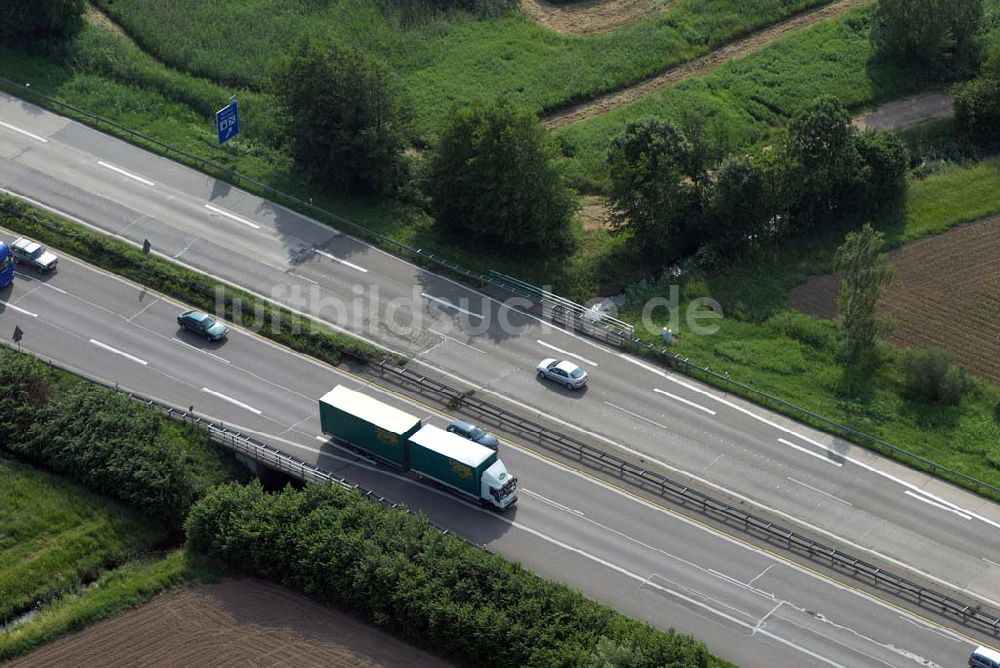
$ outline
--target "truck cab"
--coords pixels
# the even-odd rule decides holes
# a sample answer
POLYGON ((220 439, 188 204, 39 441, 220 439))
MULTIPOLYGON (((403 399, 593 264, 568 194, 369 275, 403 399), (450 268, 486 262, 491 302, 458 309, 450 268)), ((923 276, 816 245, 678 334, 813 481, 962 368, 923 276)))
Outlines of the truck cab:
POLYGON ((5 241, 0 241, 0 288, 3 288, 12 283, 14 276, 14 260, 10 249, 5 241))
POLYGON ((481 480, 481 498, 490 501, 497 509, 504 510, 515 504, 518 498, 517 489, 517 477, 510 475, 502 461, 498 459, 484 471, 481 480))

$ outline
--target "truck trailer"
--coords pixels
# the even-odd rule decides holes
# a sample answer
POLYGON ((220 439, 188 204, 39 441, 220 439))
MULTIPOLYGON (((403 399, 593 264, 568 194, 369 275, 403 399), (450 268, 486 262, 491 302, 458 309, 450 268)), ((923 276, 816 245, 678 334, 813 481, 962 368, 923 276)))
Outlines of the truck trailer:
POLYGON ((517 479, 508 472, 496 451, 430 424, 424 425, 422 420, 360 392, 338 385, 319 400, 322 432, 338 442, 404 471, 412 471, 419 477, 431 480, 461 496, 501 510, 511 507, 517 501, 517 479))

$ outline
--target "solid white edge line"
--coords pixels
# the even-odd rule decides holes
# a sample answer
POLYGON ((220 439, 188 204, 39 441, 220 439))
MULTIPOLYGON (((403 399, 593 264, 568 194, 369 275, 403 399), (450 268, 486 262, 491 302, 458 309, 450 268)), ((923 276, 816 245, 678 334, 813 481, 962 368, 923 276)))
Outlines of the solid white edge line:
POLYGON ((905 494, 922 502, 945 511, 952 513, 966 520, 971 520, 972 517, 952 508, 939 503, 919 494, 915 493, 910 490, 905 490, 905 494))
POLYGON ((477 318, 483 319, 485 317, 462 308, 445 299, 432 296, 425 292, 420 292, 421 296, 429 300, 458 311, 477 318))
POLYGON ((149 186, 155 186, 154 182, 110 164, 103 161, 98 161, 99 165, 116 172, 122 175, 149 186))
POLYGON ((251 406, 250 405, 221 393, 203 386, 202 391, 217 397, 218 398, 245 409, 258 415, 262 414, 262 411, 251 406))
POLYGON ((140 358, 115 348, 107 344, 101 342, 95 339, 89 339, 90 343, 111 353, 119 355, 144 366, 148 365, 148 362, 140 358))
POLYGON ((635 418, 646 422, 657 427, 667 430, 668 428, 662 424, 654 421, 608 401, 602 402, 610 407, 611 407, 635 418))
POLYGON ((820 494, 828 497, 843 504, 854 507, 852 503, 838 497, 834 495, 800 481, 791 477, 786 477, 787 480, 820 494))
POLYGON ((552 350, 567 356, 574 358, 592 366, 597 367, 598 363, 590 360, 582 356, 562 349, 536 338, 536 342, 541 345, 552 350))
POLYGON ((716 415, 716 412, 708 408, 659 388, 653 388, 654 392, 662 394, 683 403, 705 412, 712 416, 716 415))
POLYGON ((841 467, 844 465, 840 462, 834 461, 823 455, 791 442, 783 438, 780 437, 776 440, 794 449, 837 467, 841 467))
POLYGON ((0 300, 0 306, 6 307, 23 314, 29 316, 33 318, 37 318, 38 314, 28 311, 22 308, 8 302, 0 300))
POLYGON ((255 229, 259 230, 260 226, 254 223, 222 209, 206 203, 203 207, 217 214, 255 229))
POLYGON ((321 255, 341 264, 348 267, 363 273, 367 273, 369 270, 365 268, 336 256, 326 251, 319 249, 314 249, 314 253, 321 255))
POLYGON ((2 121, 0 121, 0 125, 9 129, 13 131, 29 137, 38 141, 41 143, 48 143, 48 139, 35 134, 28 131, 2 121))
POLYGON ((212 353, 198 348, 175 337, 171 337, 171 340, 177 343, 195 351, 212 357, 225 364, 230 365, 230 361, 212 353))
POLYGON ((487 354, 486 351, 458 340, 446 334, 430 328, 428 328, 427 331, 438 336, 440 336, 447 340, 472 350, 481 354, 487 354))

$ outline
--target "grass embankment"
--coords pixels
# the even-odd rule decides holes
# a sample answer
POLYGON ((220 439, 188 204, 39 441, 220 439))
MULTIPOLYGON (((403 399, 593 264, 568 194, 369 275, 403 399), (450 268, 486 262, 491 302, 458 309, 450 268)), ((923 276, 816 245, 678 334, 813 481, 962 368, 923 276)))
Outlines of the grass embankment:
MULTIPOLYGON (((718 333, 703 337, 691 333, 680 317, 680 334, 670 350, 738 381, 885 440, 938 463, 1000 487, 1000 423, 994 418, 993 407, 1000 398, 1000 389, 979 381, 959 406, 927 406, 902 397, 901 350, 885 347, 887 362, 871 379, 865 391, 858 395, 845 394, 843 370, 838 360, 839 334, 836 324, 787 309, 788 292, 811 276, 832 272, 832 255, 845 230, 834 230, 809 242, 764 253, 758 258, 706 277, 697 273, 673 283, 681 283, 681 314, 692 299, 708 295, 721 302, 726 318, 702 323, 720 325, 718 333)), ((941 232, 957 224, 1000 212, 1000 159, 968 166, 945 165, 934 176, 912 181, 904 215, 878 223, 892 246, 941 232)), ((649 298, 666 294, 666 285, 644 285, 631 290, 632 303, 640 306, 649 298)), ((662 316, 656 326, 675 325, 662 316)), ((650 342, 659 343, 652 334, 645 335, 650 342)), ((639 323, 638 313, 627 316, 639 323)))
POLYGON ((160 2, 153 0, 96 0, 96 4, 121 24, 147 51, 169 66, 215 81, 252 89, 266 88, 268 71, 300 34, 319 31, 384 57, 399 75, 415 107, 416 135, 423 137, 436 135, 453 102, 502 95, 521 106, 540 111, 626 85, 714 49, 729 40, 825 2, 821 0, 682 0, 659 16, 607 34, 578 37, 555 34, 516 12, 497 18, 481 19, 459 12, 401 17, 393 11, 383 12, 375 0, 350 0, 333 4, 300 3, 293 5, 275 0, 223 0, 214 3, 160 2), (182 42, 170 37, 178 34, 186 35, 182 42))
POLYGON ((361 360, 386 357, 383 351, 360 340, 316 324, 249 293, 223 284, 199 272, 190 270, 159 256, 143 254, 139 248, 37 208, 9 196, 0 196, 0 225, 16 231, 90 263, 139 283, 173 298, 210 313, 218 313, 217 294, 223 294, 225 300, 224 317, 231 322, 246 327, 277 342, 331 364, 338 364, 345 353, 361 360))

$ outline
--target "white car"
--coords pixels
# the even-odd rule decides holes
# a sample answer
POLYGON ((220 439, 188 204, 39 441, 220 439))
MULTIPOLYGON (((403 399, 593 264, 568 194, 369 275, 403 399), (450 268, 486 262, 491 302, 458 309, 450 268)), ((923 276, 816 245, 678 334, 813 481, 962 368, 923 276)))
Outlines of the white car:
POLYGON ((586 371, 571 362, 548 358, 539 363, 536 368, 539 377, 556 382, 571 390, 580 389, 586 385, 589 377, 586 371))
POLYGON ((58 263, 58 257, 40 244, 25 238, 18 238, 11 246, 12 254, 16 263, 23 264, 30 266, 40 273, 47 273, 54 270, 58 263))

